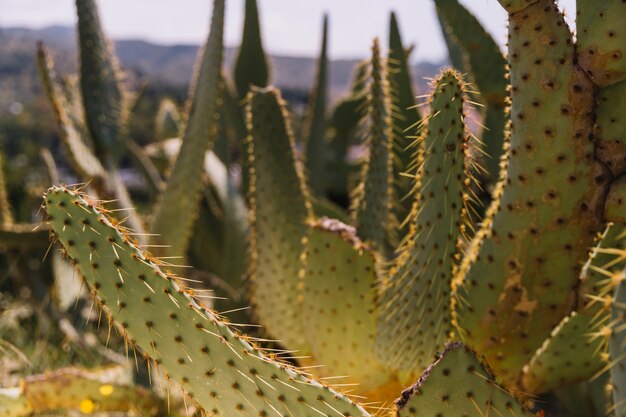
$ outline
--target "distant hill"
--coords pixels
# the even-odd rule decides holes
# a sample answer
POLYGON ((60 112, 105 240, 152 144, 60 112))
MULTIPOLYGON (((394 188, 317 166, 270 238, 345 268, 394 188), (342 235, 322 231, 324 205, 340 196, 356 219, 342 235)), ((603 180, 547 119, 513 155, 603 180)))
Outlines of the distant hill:
MULTIPOLYGON (((38 76, 35 61, 35 45, 38 40, 42 40, 51 51, 60 73, 67 74, 77 71, 76 34, 74 28, 61 26, 53 26, 44 29, 0 28, 0 110, 5 110, 14 101, 27 101, 39 93, 38 76)), ((198 45, 161 45, 139 40, 116 40, 115 45, 117 54, 131 84, 137 85, 145 82, 166 84, 175 87, 186 88, 191 78, 193 67, 198 49, 198 45)), ((274 83, 280 88, 292 90, 306 95, 313 81, 315 70, 315 58, 307 57, 271 56, 274 83)), ((331 98, 337 98, 346 90, 354 67, 358 60, 336 60, 331 63, 329 83, 331 98)), ((422 62, 412 69, 418 93, 425 91, 424 77, 433 76, 444 63, 434 63, 422 62)), ((230 67, 235 58, 236 48, 226 48, 226 66, 230 67)))

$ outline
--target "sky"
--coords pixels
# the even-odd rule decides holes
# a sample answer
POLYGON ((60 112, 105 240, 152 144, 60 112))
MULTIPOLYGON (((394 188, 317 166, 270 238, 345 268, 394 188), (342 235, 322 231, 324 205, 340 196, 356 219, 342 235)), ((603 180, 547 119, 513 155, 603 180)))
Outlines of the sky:
MULTIPOLYGON (((372 38, 377 36, 386 43, 390 10, 397 12, 404 43, 416 45, 412 58, 416 61, 424 60, 438 61, 446 57, 447 53, 439 28, 432 0, 258 0, 264 44, 269 53, 285 55, 316 56, 320 44, 322 15, 326 12, 330 15, 330 37, 329 52, 332 59, 367 57, 372 38)), ((105 30, 114 39, 141 39, 166 44, 188 43, 201 44, 207 36, 211 7, 211 0, 100 0, 99 5, 105 30)), ((18 26, 40 28, 52 25, 71 25, 75 23, 74 10, 74 0, 0 0, 0 27, 18 26)), ((506 40, 506 14, 496 0, 458 0, 473 12, 503 48, 506 40)), ((241 36, 244 0, 227 0, 225 32, 225 42, 227 46, 237 46, 241 36)), ((559 4, 572 19, 575 14, 575 0, 560 0, 559 4)))

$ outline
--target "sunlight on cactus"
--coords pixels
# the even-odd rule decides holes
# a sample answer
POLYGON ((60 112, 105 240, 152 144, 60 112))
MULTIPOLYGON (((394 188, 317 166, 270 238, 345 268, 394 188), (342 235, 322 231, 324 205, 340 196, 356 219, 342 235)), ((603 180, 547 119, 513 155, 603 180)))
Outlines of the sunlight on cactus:
POLYGON ((6 158, 0 154, 0 262, 11 278, 0 282, 0 417, 22 417, 53 412, 92 414, 244 416, 476 416, 626 416, 626 346, 625 331, 626 205, 625 42, 620 23, 626 22, 626 4, 619 0, 578 0, 576 37, 554 0, 499 0, 510 20, 507 55, 458 0, 433 0, 452 63, 431 80, 429 93, 415 98, 408 49, 402 42, 398 20, 412 18, 391 13, 388 51, 374 38, 370 57, 356 67, 349 94, 331 104, 329 89, 329 16, 324 17, 317 71, 306 109, 297 108, 271 81, 272 68, 263 48, 257 0, 245 0, 244 35, 231 72, 225 67, 224 28, 227 0, 214 0, 209 35, 200 52, 185 107, 172 98, 154 100, 154 138, 148 145, 132 138, 133 113, 141 106, 141 93, 130 92, 116 55, 103 29, 95 0, 77 0, 80 78, 59 79, 51 54, 41 42, 36 53, 44 94, 51 103, 65 157, 42 151, 48 174, 37 226, 20 223, 6 158), (130 167, 140 181, 137 187, 122 174, 130 167), (75 185, 59 184, 59 178, 78 178, 75 185))

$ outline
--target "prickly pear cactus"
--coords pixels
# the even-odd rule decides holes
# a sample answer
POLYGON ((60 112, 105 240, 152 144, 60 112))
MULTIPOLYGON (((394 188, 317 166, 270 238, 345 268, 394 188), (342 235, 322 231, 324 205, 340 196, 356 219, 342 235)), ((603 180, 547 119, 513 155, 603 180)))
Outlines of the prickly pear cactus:
POLYGON ((368 416, 367 412, 353 403, 345 396, 313 380, 297 369, 272 359, 254 346, 254 339, 243 336, 234 331, 213 311, 203 307, 200 294, 186 288, 184 278, 164 273, 159 266, 159 260, 152 257, 137 246, 131 235, 109 218, 104 210, 76 191, 53 187, 44 196, 44 206, 56 238, 63 246, 66 254, 85 278, 85 282, 103 312, 117 327, 132 349, 140 349, 140 354, 165 373, 166 378, 178 382, 188 396, 210 415, 234 416, 255 414, 265 416, 273 414, 307 416, 327 415, 368 416))
POLYGON ((311 224, 304 240, 304 251, 301 257, 302 263, 301 277, 302 319, 307 324, 306 332, 311 348, 311 360, 325 366, 313 372, 322 376, 343 375, 347 376, 343 383, 357 383, 356 392, 372 400, 373 391, 393 392, 394 396, 401 390, 393 372, 385 368, 373 352, 376 335, 376 322, 375 287, 378 280, 377 255, 357 237, 355 229, 334 219, 323 218, 311 224))

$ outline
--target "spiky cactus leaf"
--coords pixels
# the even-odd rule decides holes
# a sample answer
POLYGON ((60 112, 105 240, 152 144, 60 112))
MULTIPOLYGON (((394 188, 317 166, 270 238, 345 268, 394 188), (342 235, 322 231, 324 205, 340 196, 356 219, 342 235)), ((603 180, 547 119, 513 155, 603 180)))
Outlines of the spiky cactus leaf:
POLYGON ((328 186, 327 191, 329 197, 348 205, 347 197, 349 193, 350 174, 352 169, 348 160, 348 151, 351 144, 355 143, 359 123, 365 110, 366 96, 364 90, 364 79, 367 75, 367 61, 362 61, 357 67, 353 76, 351 93, 337 103, 330 117, 328 130, 329 134, 328 143, 328 149, 329 153, 326 174, 327 178, 326 182, 328 186))
POLYGON ((111 158, 116 161, 121 158, 124 147, 121 141, 122 133, 122 123, 124 108, 124 92, 120 83, 119 66, 118 60, 113 51, 113 47, 103 31, 96 2, 96 0, 76 0, 76 4, 78 19, 78 39, 80 54, 80 82, 86 123, 95 146, 96 155, 103 159, 111 158))
POLYGON ((248 141, 248 152, 250 168, 250 187, 248 200, 250 205, 252 302, 259 320, 271 335, 278 339, 290 349, 299 349, 306 353, 304 337, 304 323, 301 318, 298 288, 299 259, 303 246, 301 241, 306 231, 306 220, 312 217, 312 209, 308 197, 301 161, 296 158, 295 143, 284 103, 276 89, 268 88, 263 90, 253 88, 248 97, 247 115, 249 136, 248 141))
POLYGON ((494 415, 503 416, 533 416, 530 412, 503 388, 498 385, 489 369, 478 360, 475 353, 459 344, 449 344, 432 366, 425 370, 415 385, 404 391, 401 398, 397 400, 398 412, 396 417, 439 416, 449 416, 482 417, 494 415))
POLYGON ((605 87, 626 80, 626 47, 623 37, 623 25, 626 20, 626 3, 621 0, 606 0, 602 1, 588 0, 579 0, 576 2, 577 8, 577 43, 579 54, 579 63, 598 86, 605 87))
POLYGON ((390 102, 386 69, 381 59, 378 39, 375 39, 372 48, 372 54, 370 72, 370 82, 367 101, 366 140, 369 151, 366 162, 362 166, 360 183, 354 191, 352 210, 352 222, 356 226, 358 235, 362 240, 372 243, 377 250, 386 250, 394 241, 395 224, 391 207, 393 195, 393 146, 390 128, 391 128, 390 102))
POLYGON ((171 98, 165 98, 160 102, 155 121, 155 139, 158 140, 170 139, 171 138, 180 137, 181 132, 182 122, 176 103, 171 98))
MULTIPOLYGON (((393 206, 394 216, 398 221, 403 222, 411 211, 413 202, 409 195, 413 189, 415 179, 406 174, 415 172, 415 149, 410 146, 414 137, 420 134, 419 130, 421 117, 416 106, 408 60, 408 55, 403 45, 396 15, 392 12, 390 16, 389 49, 387 62, 390 93, 392 109, 391 130, 393 137, 393 171, 394 193, 393 206)), ((409 230, 408 224, 400 230, 398 237, 401 241, 409 230)))
POLYGON ((185 254, 191 236, 192 226, 197 214, 202 185, 201 179, 205 152, 211 149, 216 136, 218 110, 219 106, 220 79, 223 51, 224 0, 214 0, 211 27, 205 47, 200 55, 195 81, 192 85, 188 120, 183 137, 182 145, 157 209, 151 229, 153 233, 159 236, 153 240, 170 245, 162 251, 169 256, 181 256, 185 254))
POLYGON ((456 0, 435 0, 437 11, 449 49, 459 49, 463 63, 460 69, 467 72, 469 76, 480 92, 476 98, 486 106, 484 121, 485 128, 481 139, 483 151, 486 155, 485 162, 487 172, 492 182, 496 182, 500 177, 500 160, 504 150, 504 135, 506 120, 506 100, 507 96, 506 61, 497 44, 472 14, 456 0))
POLYGON ((519 13, 510 14, 509 34, 510 79, 512 84, 511 135, 507 172, 496 191, 496 201, 490 208, 482 227, 467 251, 460 268, 456 300, 456 314, 459 330, 465 341, 483 355, 506 384, 515 381, 522 368, 562 319, 575 308, 579 269, 601 226, 599 215, 606 176, 594 162, 594 145, 590 139, 593 109, 593 88, 587 77, 576 65, 571 35, 561 13, 552 0, 542 0, 519 13))
POLYGON ((348 375, 341 383, 358 384, 357 393, 371 399, 371 392, 390 384, 400 388, 392 372, 386 369, 373 353, 376 332, 375 303, 377 276, 376 256, 356 235, 355 229, 334 219, 323 218, 312 223, 305 238, 301 273, 302 285, 302 319, 306 324, 306 334, 311 347, 311 356, 314 362, 325 366, 314 371, 322 376, 348 375))
POLYGON ((37 51, 37 61, 43 85, 49 100, 51 103, 61 131, 60 137, 66 149, 73 168, 84 181, 88 181, 92 180, 102 182, 105 175, 105 169, 86 143, 85 138, 81 135, 82 127, 77 125, 78 120, 73 116, 74 112, 69 102, 56 81, 57 77, 55 70, 53 61, 43 45, 39 43, 37 51))
POLYGON ((331 415, 368 416, 365 411, 337 392, 309 378, 298 370, 269 358, 251 344, 248 339, 231 330, 214 311, 204 308, 191 289, 186 289, 184 279, 164 273, 158 265, 158 260, 145 252, 99 208, 75 191, 53 187, 45 194, 44 203, 52 228, 66 253, 84 277, 88 287, 105 313, 116 325, 131 347, 139 347, 143 355, 164 371, 167 378, 178 382, 187 394, 209 415, 241 416, 253 414, 267 416, 274 413, 303 416, 331 415))
POLYGON ((270 76, 270 70, 263 47, 262 42, 257 4, 257 0, 245 0, 245 15, 242 39, 234 69, 234 78, 239 98, 242 99, 246 96, 251 86, 265 87, 268 84, 270 76))
POLYGON ((464 86, 457 73, 452 70, 446 70, 436 79, 430 101, 431 108, 426 130, 418 145, 420 154, 418 176, 420 183, 416 188, 416 195, 411 215, 410 231, 400 249, 397 261, 381 284, 378 319, 377 352, 379 357, 391 366, 403 371, 411 381, 426 368, 448 340, 451 329, 450 300, 452 275, 457 265, 459 245, 464 231, 466 198, 463 191, 467 186, 465 160, 466 133, 464 123, 464 86))
POLYGON ((304 145, 306 146, 305 161, 310 187, 313 193, 323 197, 325 190, 325 183, 326 155, 327 151, 326 142, 326 107, 328 84, 327 80, 328 66, 327 46, 328 32, 328 15, 325 15, 323 20, 322 39, 322 43, 317 65, 317 73, 311 96, 307 115, 303 131, 304 145))

